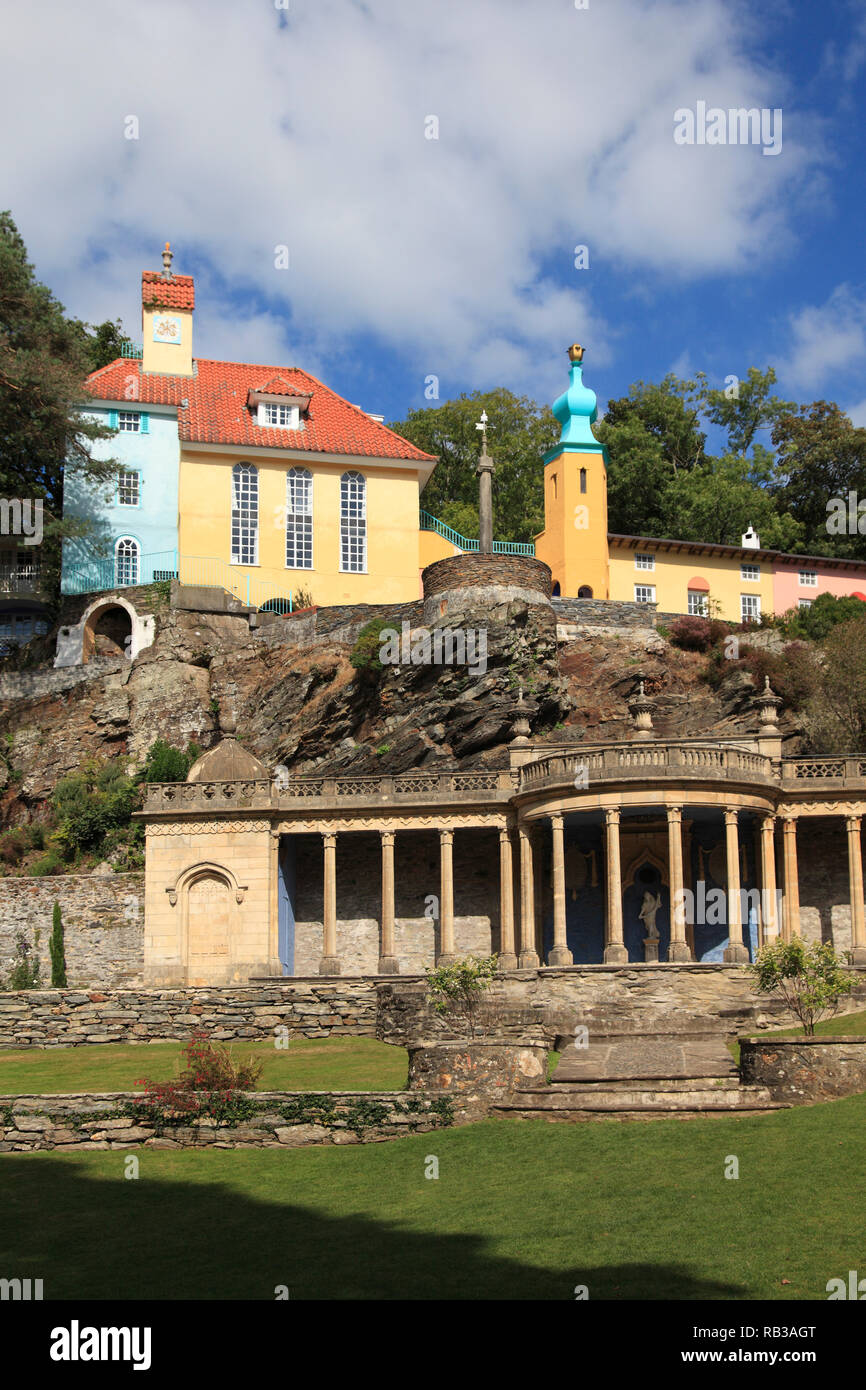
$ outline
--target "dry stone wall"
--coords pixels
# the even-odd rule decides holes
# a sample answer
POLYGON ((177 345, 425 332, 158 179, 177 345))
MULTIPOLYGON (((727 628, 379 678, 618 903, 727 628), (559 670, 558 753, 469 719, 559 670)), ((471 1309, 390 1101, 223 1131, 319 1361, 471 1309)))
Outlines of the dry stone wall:
POLYGON ((248 1095, 242 1116, 223 1122, 207 1116, 193 1119, 187 1124, 168 1123, 141 1110, 141 1092, 65 1095, 0 1096, 0 1152, 161 1149, 192 1147, 299 1147, 314 1144, 345 1144, 381 1141, 452 1124, 453 1108, 448 1100, 434 1095, 387 1092, 261 1092, 248 1095))
POLYGON ((0 993, 0 1048, 156 1041, 188 1038, 195 1029, 204 1029, 217 1041, 270 1037, 279 1026, 287 1026, 292 1034, 308 1037, 339 1035, 375 1036, 376 987, 373 981, 349 980, 322 982, 316 980, 257 986, 163 990, 115 990, 110 992, 73 990, 43 990, 0 993))
POLYGON ((766 1039, 740 1039, 740 1071, 744 1083, 768 1088, 773 1099, 791 1105, 831 1099, 866 1091, 866 1036, 835 1036, 826 1038, 766 1039))
POLYGON ((64 927, 67 980, 70 986, 94 985, 108 988, 141 983, 143 967, 144 873, 96 873, 39 878, 29 877, 0 877, 0 978, 5 976, 14 957, 16 934, 22 930, 31 946, 38 930, 40 935, 39 948, 43 983, 50 984, 51 976, 49 945, 54 903, 59 901, 64 927))

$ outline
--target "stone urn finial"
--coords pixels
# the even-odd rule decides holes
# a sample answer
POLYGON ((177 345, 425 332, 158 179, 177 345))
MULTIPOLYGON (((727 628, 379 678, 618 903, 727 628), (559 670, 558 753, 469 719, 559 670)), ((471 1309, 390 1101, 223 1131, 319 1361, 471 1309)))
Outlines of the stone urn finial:
POLYGON ((220 731, 222 737, 234 737, 237 729, 237 723, 235 715, 233 711, 227 708, 221 708, 219 714, 218 719, 220 731))
POLYGON ((653 728, 652 719, 652 714, 657 707, 657 702, 645 695, 645 685, 643 679, 639 683, 639 690, 628 702, 628 709, 633 722, 634 735, 635 739, 643 741, 654 739, 657 735, 653 728))
POLYGON ((512 744, 518 746, 525 746, 529 744, 531 730, 529 719, 538 707, 534 701, 526 702, 522 682, 519 687, 519 698, 513 707, 512 744))
POLYGON ((773 692, 770 686, 769 676, 765 676, 764 688, 758 697, 760 733, 770 735, 779 733, 777 718, 779 706, 783 703, 782 699, 773 692))

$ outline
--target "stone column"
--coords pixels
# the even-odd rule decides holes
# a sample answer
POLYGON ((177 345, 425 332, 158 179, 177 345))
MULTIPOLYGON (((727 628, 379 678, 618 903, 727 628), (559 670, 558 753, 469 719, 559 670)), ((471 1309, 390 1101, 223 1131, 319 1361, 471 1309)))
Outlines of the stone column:
POLYGON ((341 963, 337 953, 336 908, 336 847, 337 837, 334 832, 323 833, 324 851, 323 930, 323 956, 319 965, 319 973, 323 975, 339 975, 341 971, 341 963))
POLYGON ((670 891, 671 908, 670 917, 670 938, 669 961, 690 961, 692 956, 686 937, 686 918, 684 894, 682 844, 682 807, 669 807, 667 811, 670 891))
POLYGON ((629 959, 623 938, 621 870, 620 849, 620 808, 605 810, 606 838, 607 907, 604 959, 605 963, 625 963, 629 959))
POLYGON ((780 927, 778 915, 776 883, 775 844, 775 817, 766 814, 761 821, 761 860, 763 944, 768 944, 778 938, 780 927))
POLYGON ((783 934, 784 939, 789 941, 800 934, 800 914, 796 836, 797 822, 795 817, 785 815, 783 822, 784 879, 783 934))
POLYGON ((500 939, 499 968, 504 971, 517 969, 518 959, 515 950, 512 847, 510 831, 506 829, 499 829, 500 849, 500 939))
POLYGON ((726 832, 727 884, 727 903, 729 943, 724 952, 724 960, 728 963, 748 962, 749 952, 744 942, 740 890, 739 848, 738 827, 738 811, 727 809, 724 813, 726 832))
POLYGON ((566 914, 565 862, 564 849, 564 820, 562 814, 555 814, 550 817, 553 846, 552 862, 553 872, 553 921, 554 939, 548 962, 552 966, 569 966, 573 964, 573 956, 567 945, 566 914))
POLYGON ((395 834, 391 831, 380 831, 381 847, 381 939, 378 969, 380 974, 399 974, 399 964, 394 952, 395 892, 394 858, 395 842, 395 834))
POLYGON ((861 847, 861 820, 860 816, 846 816, 846 825, 848 841, 849 882, 851 911, 851 933, 852 965, 866 965, 866 923, 864 923, 864 892, 861 847))
POLYGON ((519 829, 521 884, 521 947, 519 961, 520 968, 536 968, 541 964, 535 945, 535 898, 532 842, 530 830, 522 825, 519 829))
POLYGON ((440 830, 440 948, 437 964, 443 965, 453 963, 456 959, 454 939, 453 890, 453 830, 440 830))

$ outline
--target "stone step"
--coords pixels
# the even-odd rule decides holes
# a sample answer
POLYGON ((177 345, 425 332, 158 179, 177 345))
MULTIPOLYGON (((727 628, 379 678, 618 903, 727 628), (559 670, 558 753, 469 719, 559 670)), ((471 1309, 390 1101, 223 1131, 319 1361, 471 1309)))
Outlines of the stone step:
POLYGON ((563 1092, 552 1095, 546 1091, 517 1093, 511 1101, 498 1103, 491 1113, 502 1115, 567 1119, 595 1115, 627 1116, 702 1113, 760 1113, 785 1108, 781 1103, 773 1101, 768 1090, 762 1087, 740 1087, 736 1090, 696 1089, 680 1091, 660 1090, 598 1090, 587 1094, 584 1087, 577 1091, 563 1092))
POLYGON ((555 1075, 558 1082, 642 1079, 703 1078, 712 1076, 729 1077, 736 1074, 736 1066, 724 1040, 719 1037, 709 1040, 687 1040, 645 1035, 634 1035, 627 1037, 591 1040, 585 1049, 571 1044, 563 1050, 555 1075))
POLYGON ((736 1091, 740 1089, 740 1081, 735 1073, 729 1076, 658 1078, 633 1078, 593 1082, 589 1081, 559 1081, 556 1074, 549 1084, 551 1093, 571 1094, 576 1096, 598 1092, 627 1090, 644 1091, 690 1091, 695 1090, 736 1091))

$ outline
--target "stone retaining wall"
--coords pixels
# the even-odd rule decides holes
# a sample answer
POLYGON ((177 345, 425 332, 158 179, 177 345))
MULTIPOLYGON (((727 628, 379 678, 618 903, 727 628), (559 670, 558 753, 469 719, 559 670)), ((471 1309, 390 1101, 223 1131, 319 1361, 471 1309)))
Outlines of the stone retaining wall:
POLYGON ((89 683, 129 666, 128 661, 122 656, 93 657, 86 665, 61 668, 26 670, 0 673, 0 703, 60 694, 78 685, 89 683))
MULTIPOLYGON (((498 979, 482 1007, 488 1030, 512 1039, 536 1033, 553 1045, 557 1036, 572 1035, 578 1023, 601 1035, 653 1032, 736 1036, 745 1027, 784 1027, 791 1019, 779 1001, 755 994, 749 972, 743 967, 709 964, 665 964, 636 964, 627 968, 601 965, 572 969, 518 972, 498 979)), ((384 1041, 407 1045, 421 1038, 454 1038, 458 1032, 426 1004, 424 983, 398 979, 380 984, 376 1035, 384 1041)), ((861 1010, 866 1002, 866 970, 856 970, 859 982, 850 1001, 850 1011, 861 1010)))
POLYGON ((762 1086, 769 1090, 773 1099, 791 1105, 827 1100, 866 1091, 866 1036, 832 1036, 821 1038, 769 1039, 740 1038, 740 1073, 744 1084, 762 1086))
POLYGON ((0 1152, 163 1149, 208 1146, 222 1148, 269 1147, 299 1147, 314 1144, 346 1144, 382 1141, 412 1133, 446 1127, 454 1122, 451 1102, 438 1096, 399 1092, 257 1092, 244 1096, 253 1112, 219 1122, 207 1116, 179 1126, 151 1113, 138 1113, 143 1098, 140 1092, 88 1094, 0 1096, 0 1152))
POLYGON ((551 601, 558 622, 581 627, 621 629, 626 628, 654 628, 657 620, 656 605, 627 601, 554 597, 551 601))
POLYGON ((0 1048, 138 1042, 188 1038, 195 1029, 204 1028, 217 1040, 270 1037, 278 1026, 287 1026, 292 1034, 308 1037, 338 1035, 375 1036, 376 990, 375 981, 341 979, 322 983, 319 979, 282 984, 158 990, 116 990, 111 992, 63 990, 24 991, 0 994, 0 1048))
POLYGON ((16 932, 23 931, 32 946, 37 929, 40 934, 39 951, 43 981, 47 986, 52 978, 49 945, 54 903, 60 904, 63 923, 68 985, 79 987, 94 985, 110 988, 138 984, 143 977, 144 877, 143 872, 114 874, 75 874, 44 877, 0 877, 0 978, 5 976, 13 960, 16 932))
POLYGON ((434 562, 422 570, 423 593, 426 599, 457 589, 515 589, 531 591, 540 601, 549 601, 551 593, 551 571, 544 562, 529 556, 501 555, 483 555, 470 553, 457 555, 434 562))

